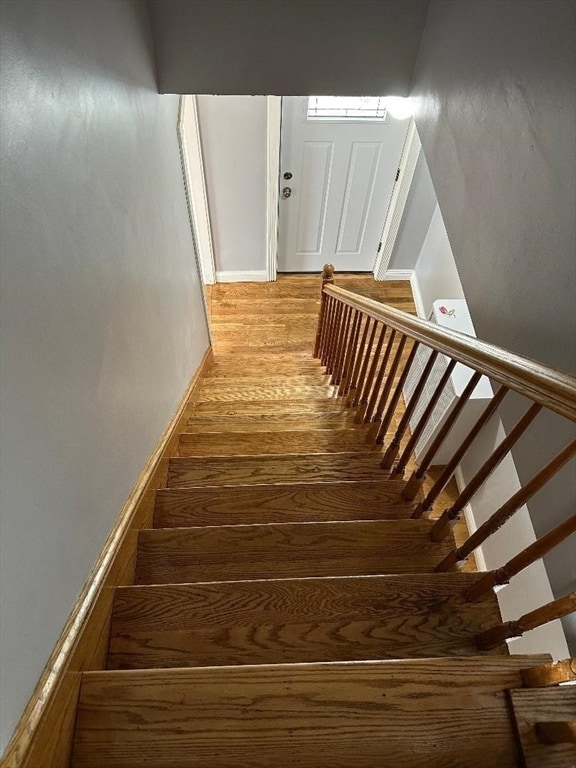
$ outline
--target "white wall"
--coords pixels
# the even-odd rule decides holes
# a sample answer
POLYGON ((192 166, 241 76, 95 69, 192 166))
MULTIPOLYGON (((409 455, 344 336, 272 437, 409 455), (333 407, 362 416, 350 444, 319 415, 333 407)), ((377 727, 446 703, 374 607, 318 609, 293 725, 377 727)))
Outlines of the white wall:
POLYGON ((207 345, 207 331, 184 194, 176 131, 178 98, 157 95, 145 9, 140 2, 109 0, 86 2, 20 0, 2 4, 1 71, 2 130, 1 227, 1 509, 0 752, 6 745, 75 601, 130 490, 171 417, 207 345))
POLYGON ((266 263, 267 235, 266 230, 266 204, 267 175, 266 160, 267 110, 266 96, 197 96, 199 123, 217 276, 217 281, 243 278, 237 273, 248 273, 245 279, 267 280, 266 263))
POLYGON ((424 153, 422 150, 417 162, 388 268, 392 270, 405 270, 414 269, 419 256, 435 210, 437 205, 437 200, 424 153))
MULTIPOLYGON (((546 604, 554 599, 548 576, 542 560, 538 560, 513 578, 508 585, 498 591, 497 595, 503 621, 515 620, 524 614, 546 604)), ((527 507, 523 506, 502 528, 482 545, 480 567, 491 571, 499 568, 536 540, 535 532, 527 507)), ((471 533, 493 515, 495 511, 520 489, 520 483, 514 461, 509 453, 492 474, 489 480, 472 499, 467 512, 467 520, 471 533)), ((566 658, 570 655, 561 621, 557 620, 529 632, 510 642, 510 653, 551 653, 555 660, 566 658)), ((461 489, 470 481, 506 435, 500 418, 496 415, 482 431, 472 448, 462 461, 457 477, 461 489)))
POLYGON ((465 298, 452 251, 440 209, 436 204, 422 247, 414 268, 414 276, 413 285, 416 289, 415 299, 419 316, 427 318, 431 312, 433 302, 438 299, 461 299, 465 298))

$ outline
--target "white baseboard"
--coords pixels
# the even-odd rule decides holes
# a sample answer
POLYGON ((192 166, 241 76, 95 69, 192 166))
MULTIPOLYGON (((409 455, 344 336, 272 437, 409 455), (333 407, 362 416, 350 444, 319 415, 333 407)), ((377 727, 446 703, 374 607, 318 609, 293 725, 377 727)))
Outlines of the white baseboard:
POLYGON ((427 319, 422 296, 416 271, 412 269, 410 280, 414 301, 415 306, 418 317, 425 319, 427 319))
POLYGON ((413 269, 392 269, 386 271, 383 278, 386 281, 401 281, 410 280, 414 271, 413 269))
POLYGON ((253 270, 249 271, 216 271, 216 282, 268 282, 268 274, 267 270, 253 270))

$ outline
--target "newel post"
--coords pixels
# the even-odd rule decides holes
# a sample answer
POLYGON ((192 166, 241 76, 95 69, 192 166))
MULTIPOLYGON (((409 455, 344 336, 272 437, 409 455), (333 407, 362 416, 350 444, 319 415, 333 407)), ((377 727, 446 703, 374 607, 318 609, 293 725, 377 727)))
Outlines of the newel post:
POLYGON ((327 284, 334 284, 334 267, 331 263, 324 264, 322 275, 322 282, 321 299, 314 351, 313 357, 316 358, 320 355, 321 340, 326 311, 326 302, 327 298, 324 292, 324 286, 327 284))

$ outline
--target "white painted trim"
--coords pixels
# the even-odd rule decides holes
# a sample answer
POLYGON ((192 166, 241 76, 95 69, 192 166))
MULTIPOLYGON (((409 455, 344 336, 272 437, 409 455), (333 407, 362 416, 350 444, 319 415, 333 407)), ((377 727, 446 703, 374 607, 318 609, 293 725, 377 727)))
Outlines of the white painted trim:
POLYGON ((412 270, 412 274, 410 278, 411 287, 415 306, 418 317, 425 319, 427 319, 421 290, 419 284, 418 276, 416 270, 412 270))
POLYGON ((192 95, 182 96, 184 100, 183 115, 182 148, 184 160, 185 175, 189 192, 190 206, 203 282, 208 285, 216 282, 216 271, 207 193, 206 188, 196 96, 192 95))
MULTIPOLYGON (((189 166, 186 148, 185 128, 184 128, 186 97, 181 94, 179 102, 177 129, 181 164, 186 200, 189 221, 193 243, 194 257, 196 265, 196 269, 201 282, 204 283, 204 276, 199 254, 198 239, 194 221, 191 194, 189 166)), ((211 345, 212 341, 211 326, 207 303, 206 293, 202 285, 201 295, 206 325, 211 345)))
POLYGON ((276 281, 278 249, 279 186, 281 125, 281 113, 282 99, 278 96, 267 96, 267 255, 267 281, 276 281))
POLYGON ((416 129, 415 120, 411 118, 408 127, 399 166, 399 176, 394 185, 381 238, 381 246, 374 265, 374 280, 388 279, 385 275, 390 261, 410 189, 414 173, 421 149, 421 143, 416 129))
POLYGON ((267 270, 253 270, 249 271, 216 271, 216 280, 218 283, 223 282, 265 282, 269 280, 267 270))
MULTIPOLYGON (((468 532, 471 535, 477 530, 477 526, 470 503, 464 506, 464 515, 468 532)), ((482 545, 481 545, 474 550, 474 555, 476 562, 479 571, 488 571, 482 545)), ((454 476, 459 492, 461 492, 466 486, 461 467, 459 465, 456 469, 454 476)))
POLYGON ((383 277, 384 280, 389 281, 411 281, 414 271, 413 269, 393 269, 391 270, 387 270, 383 277))

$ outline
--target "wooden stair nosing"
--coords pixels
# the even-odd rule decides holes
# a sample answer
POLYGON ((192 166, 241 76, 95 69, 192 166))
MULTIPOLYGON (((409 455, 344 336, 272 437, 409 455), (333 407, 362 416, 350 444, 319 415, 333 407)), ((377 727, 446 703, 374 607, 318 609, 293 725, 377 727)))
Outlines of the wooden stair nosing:
POLYGON ((549 655, 374 662, 86 672, 82 676, 72 768, 102 768, 103 764, 121 768, 261 768, 298 766, 305 768, 446 768, 451 766, 517 768, 517 752, 510 748, 511 728, 506 708, 505 690, 522 685, 520 670, 548 662, 549 655))
POLYGON ((396 480, 383 480, 371 482, 351 482, 315 485, 296 483, 282 485, 238 486, 224 486, 197 488, 167 488, 157 491, 154 518, 154 527, 181 527, 225 524, 283 522, 353 520, 364 519, 395 519, 409 517, 414 507, 414 503, 403 501, 400 494, 405 482, 396 480))
POLYGON ((426 520, 370 520, 329 522, 281 523, 140 530, 139 535, 135 582, 141 584, 247 580, 251 579, 377 575, 397 573, 432 573, 435 567, 454 547, 449 537, 440 543, 430 543, 429 534, 434 522, 426 520))
POLYGON ((182 457, 171 458, 169 464, 167 486, 171 487, 231 485, 272 484, 287 482, 341 482, 345 480, 381 480, 387 478, 387 472, 380 468, 380 451, 354 452, 345 452, 338 453, 293 454, 273 455, 186 458, 182 457))
MULTIPOLYGON (((492 593, 482 602, 469 603, 461 597, 464 589, 477 581, 483 574, 463 573, 427 575, 392 575, 373 577, 270 580, 123 587, 116 590, 112 618, 108 662, 108 668, 136 668, 263 664, 478 655, 474 635, 499 623, 501 618, 496 597, 492 593)), ((492 653, 507 653, 507 645, 503 644, 492 653)))

